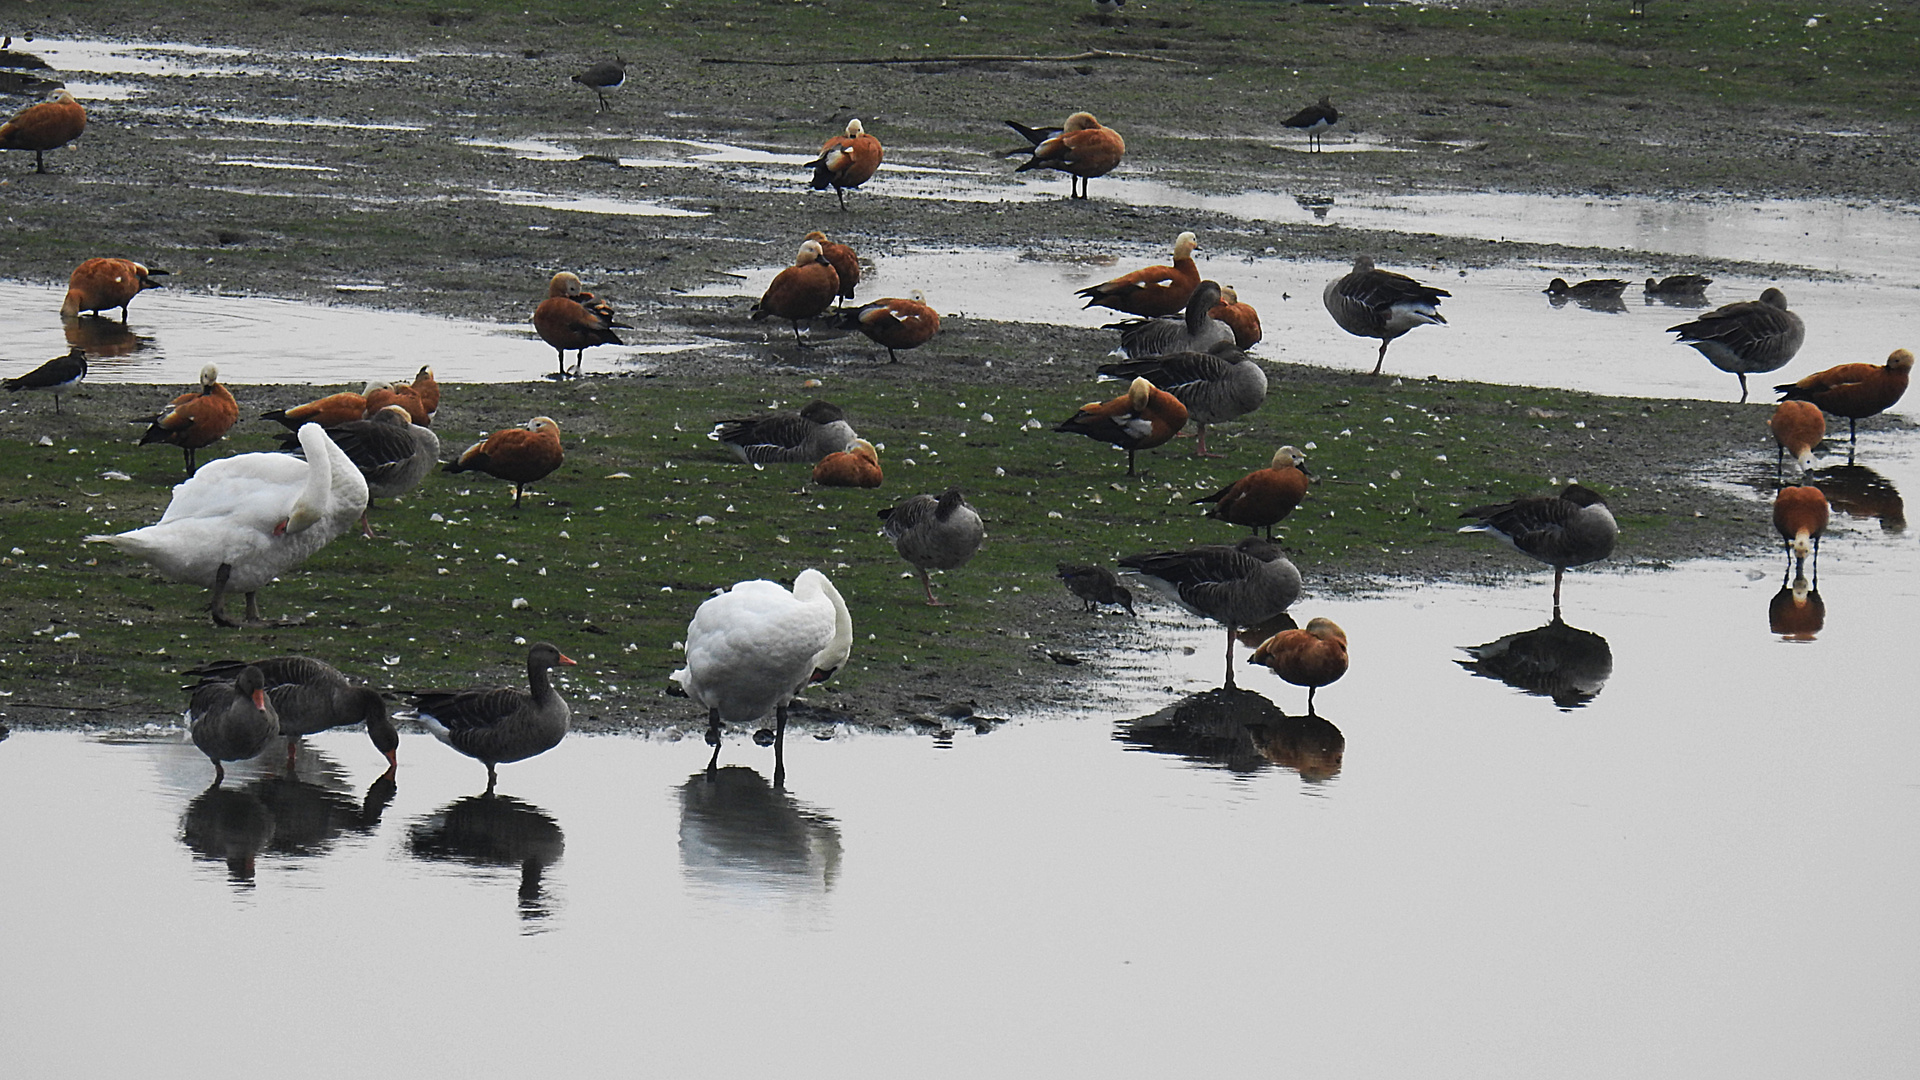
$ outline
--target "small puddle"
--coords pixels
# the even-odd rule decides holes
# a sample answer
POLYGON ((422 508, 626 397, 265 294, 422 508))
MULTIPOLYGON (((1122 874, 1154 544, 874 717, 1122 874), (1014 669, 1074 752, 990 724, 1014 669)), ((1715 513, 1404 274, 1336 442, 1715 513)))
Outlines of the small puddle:
POLYGON ((671 217, 708 217, 707 212, 687 210, 655 202, 580 196, 562 196, 526 191, 490 191, 485 194, 505 204, 614 216, 671 217))

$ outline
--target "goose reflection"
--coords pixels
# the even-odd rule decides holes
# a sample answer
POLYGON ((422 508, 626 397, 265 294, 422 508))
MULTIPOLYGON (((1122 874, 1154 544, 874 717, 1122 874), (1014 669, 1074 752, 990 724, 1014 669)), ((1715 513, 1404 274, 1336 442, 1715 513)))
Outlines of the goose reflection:
POLYGON ((793 798, 780 783, 771 783, 755 770, 745 766, 708 767, 680 785, 681 817, 679 844, 683 867, 688 877, 723 888, 766 887, 779 891, 832 889, 843 852, 838 826, 832 817, 793 798))
POLYGON ((182 820, 181 840, 197 858, 226 863, 229 882, 251 888, 255 879, 257 855, 273 841, 276 831, 275 815, 250 788, 209 787, 189 802, 182 820))
POLYGON ((1259 692, 1233 687, 1223 687, 1188 696, 1162 710, 1121 724, 1115 738, 1130 747, 1174 756, 1198 764, 1223 766, 1233 772, 1254 773, 1276 765, 1292 770, 1309 783, 1321 783, 1335 776, 1343 766, 1344 736, 1337 727, 1320 715, 1290 716, 1259 692))
POLYGON ((1600 692, 1612 672, 1613 661, 1608 641, 1598 634, 1569 626, 1556 615, 1548 624, 1532 630, 1510 634, 1483 645, 1462 648, 1472 659, 1455 661, 1475 675, 1498 680, 1528 694, 1550 697, 1564 711, 1584 706, 1600 692))
POLYGON ((95 315, 83 315, 62 319, 65 338, 70 348, 81 348, 94 358, 118 358, 152 347, 154 340, 151 336, 138 334, 122 322, 95 315))
POLYGON ((1893 483, 1870 467, 1853 463, 1822 468, 1810 476, 1810 481, 1822 490, 1833 509, 1857 519, 1874 519, 1879 521, 1883 531, 1891 533, 1903 532, 1906 526, 1903 501, 1900 493, 1893 483))
POLYGON ((1817 579, 1810 585, 1808 577, 1790 572, 1791 584, 1784 577, 1779 591, 1770 598, 1768 609, 1770 631, 1789 641, 1813 641, 1824 626, 1826 607, 1817 587, 1817 579))
POLYGON ((564 853, 564 834, 557 821, 542 809, 509 795, 485 794, 462 798, 410 825, 408 847, 414 856, 423 860, 461 863, 477 867, 512 866, 520 867, 519 911, 523 920, 541 920, 551 913, 542 882, 545 869, 558 861, 564 853))
POLYGON ((327 853, 343 835, 371 835, 397 791, 393 772, 384 773, 371 784, 362 798, 355 799, 334 764, 310 748, 298 770, 281 776, 263 777, 248 784, 245 790, 255 795, 272 812, 276 829, 269 849, 276 854, 311 856, 327 853))

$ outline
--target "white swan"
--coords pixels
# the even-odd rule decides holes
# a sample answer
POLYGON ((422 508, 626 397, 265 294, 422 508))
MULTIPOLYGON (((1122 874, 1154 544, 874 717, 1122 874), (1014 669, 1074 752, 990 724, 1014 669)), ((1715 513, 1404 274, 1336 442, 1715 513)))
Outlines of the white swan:
POLYGON ((709 710, 709 741, 717 744, 720 723, 754 723, 773 713, 776 717, 775 742, 778 747, 784 733, 787 703, 811 682, 825 680, 848 659, 852 642, 852 621, 842 596, 822 572, 809 568, 797 575, 792 591, 768 580, 743 581, 701 603, 689 625, 686 640, 687 665, 670 676, 697 702, 709 710))
POLYGON ((217 625, 238 626, 223 610, 227 592, 245 592, 248 622, 260 622, 256 590, 296 566, 356 523, 369 500, 365 478, 318 424, 307 423, 298 432, 306 460, 279 453, 248 453, 212 461, 175 488, 169 506, 157 524, 115 535, 89 535, 86 541, 107 543, 144 560, 168 578, 211 588, 211 614, 217 625))

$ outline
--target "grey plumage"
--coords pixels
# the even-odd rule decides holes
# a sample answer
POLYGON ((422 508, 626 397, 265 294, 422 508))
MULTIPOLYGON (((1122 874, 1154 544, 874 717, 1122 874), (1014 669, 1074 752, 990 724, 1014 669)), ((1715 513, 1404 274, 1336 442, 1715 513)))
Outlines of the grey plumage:
POLYGON ((557 745, 569 731, 570 708, 552 684, 548 673, 553 666, 575 664, 550 643, 540 642, 530 648, 527 661, 528 689, 504 687, 453 692, 421 692, 412 699, 417 718, 444 744, 487 765, 489 793, 496 784, 496 765, 530 758, 557 745))
MULTIPOLYGON (((441 442, 432 429, 413 424, 405 407, 390 404, 368 419, 346 422, 327 429, 328 436, 349 458, 368 483, 369 504, 360 517, 364 535, 373 536, 368 516, 372 498, 401 496, 415 487, 439 464, 441 442)), ((296 433, 282 436, 282 450, 296 450, 299 444, 296 433)))
POLYGON ((384 698, 372 689, 352 684, 341 672, 320 660, 298 656, 277 656, 251 662, 232 660, 216 661, 187 670, 186 674, 198 677, 201 685, 233 682, 249 667, 262 673, 267 698, 276 713, 279 733, 289 738, 287 760, 291 766, 300 736, 364 722, 370 741, 394 766, 399 739, 384 698))
POLYGON ((1736 374, 1741 386, 1741 403, 1747 399, 1746 374, 1775 371, 1793 359, 1805 338, 1805 326, 1799 315, 1789 310, 1783 291, 1769 287, 1754 301, 1739 302, 1718 307, 1694 320, 1667 329, 1680 335, 1679 342, 1695 348, 1718 369, 1736 374))
POLYGON ((931 589, 928 573, 931 569, 950 570, 965 565, 981 547, 985 537, 984 525, 977 512, 967 504, 960 490, 955 487, 939 496, 924 494, 910 496, 891 508, 879 511, 879 516, 884 522, 883 531, 901 557, 915 567, 919 574, 930 605, 940 606, 931 589))
POLYGON ((216 769, 215 787, 224 781, 224 762, 250 759, 258 755, 279 729, 278 719, 271 701, 264 695, 265 677, 259 668, 250 666, 240 671, 233 681, 202 682, 192 692, 186 716, 193 744, 209 757, 216 769))
POLYGON ((1436 311, 1440 299, 1452 295, 1447 291, 1425 285, 1405 275, 1377 269, 1369 256, 1359 256, 1349 273, 1329 283, 1323 291, 1323 303, 1338 325, 1352 335, 1379 338, 1382 342, 1373 374, 1379 374, 1388 345, 1396 338, 1421 325, 1445 324, 1446 320, 1436 311))
POLYGON ((1459 528, 1460 533, 1486 532, 1519 552, 1555 568, 1554 611, 1559 612, 1561 580, 1566 568, 1597 562, 1610 556, 1617 536, 1617 524, 1601 495, 1579 484, 1569 484, 1559 495, 1524 497, 1504 503, 1480 506, 1463 511, 1459 517, 1479 519, 1473 524, 1459 528))
POLYGON ((1072 594, 1082 600, 1087 611, 1094 611, 1099 605, 1110 604, 1123 606, 1131 616, 1134 612, 1132 593, 1119 580, 1113 571, 1102 565, 1084 565, 1058 563, 1057 575, 1072 594))
POLYGON ((1273 542, 1250 536, 1233 545, 1204 545, 1184 550, 1149 553, 1122 558, 1119 563, 1193 613, 1221 622, 1227 628, 1226 685, 1233 685, 1232 652, 1236 628, 1256 625, 1283 613, 1300 595, 1302 583, 1299 571, 1273 542))
POLYGON ((1267 398, 1268 380, 1263 367, 1235 346, 1230 328, 1214 321, 1227 335, 1208 352, 1181 352, 1100 366, 1098 374, 1119 379, 1145 378, 1180 401, 1187 408, 1188 418, 1198 426, 1197 453, 1206 456, 1206 429, 1210 424, 1236 419, 1257 410, 1267 398))
POLYGON ((1233 330, 1222 322, 1211 317, 1210 312, 1220 299, 1222 289, 1216 281, 1202 280, 1189 301, 1182 319, 1160 318, 1130 320, 1108 325, 1121 333, 1121 351, 1131 360, 1184 352, 1205 353, 1221 344, 1235 345, 1233 330))
POLYGON ((778 413, 765 416, 724 420, 717 423, 709 438, 723 443, 740 461, 756 465, 797 462, 811 464, 830 454, 847 450, 858 437, 846 420, 840 407, 817 399, 795 414, 778 413))

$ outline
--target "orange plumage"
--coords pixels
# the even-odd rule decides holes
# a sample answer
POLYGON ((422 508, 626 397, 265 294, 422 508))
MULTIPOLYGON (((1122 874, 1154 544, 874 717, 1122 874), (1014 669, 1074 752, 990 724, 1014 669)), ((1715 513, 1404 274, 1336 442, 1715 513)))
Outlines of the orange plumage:
POLYGON ((205 365, 200 374, 200 389, 178 395, 153 422, 140 440, 140 444, 165 443, 183 448, 187 472, 190 476, 197 470, 196 451, 221 439, 238 420, 238 407, 235 398, 219 381, 215 365, 205 365))
POLYGON ((1293 446, 1283 446, 1276 451, 1269 467, 1251 472, 1214 494, 1191 500, 1195 504, 1210 502, 1214 504, 1205 515, 1233 524, 1248 526, 1256 531, 1266 528, 1268 540, 1272 538, 1272 526, 1289 515, 1300 504, 1308 490, 1311 475, 1305 467, 1306 456, 1293 446))
POLYGON ((1802 473, 1811 468, 1812 451, 1825 438, 1825 419, 1819 407, 1802 400, 1786 400, 1779 404, 1769 421, 1769 426, 1780 449, 1780 458, 1792 453, 1802 473))
POLYGON ((121 309, 123 323, 127 316, 127 307, 131 300, 145 289, 162 287, 162 283, 150 280, 152 276, 169 274, 165 269, 151 268, 131 260, 112 258, 94 258, 83 261, 70 275, 69 287, 60 310, 62 318, 76 318, 83 312, 95 313, 117 307, 121 309))
POLYGON ((364 416, 370 419, 382 409, 391 405, 398 405, 406 410, 413 424, 427 426, 430 412, 411 384, 388 384, 373 388, 365 395, 364 416))
POLYGON ((36 158, 36 172, 45 173, 43 152, 64 146, 80 136, 86 127, 87 119, 85 110, 67 90, 58 88, 49 94, 47 100, 25 107, 0 128, 0 149, 32 150, 36 158))
POLYGON ((290 430, 296 431, 304 424, 310 422, 329 428, 346 422, 364 419, 368 412, 368 396, 390 386, 386 382, 368 383, 362 392, 340 392, 282 410, 274 410, 261 414, 261 418, 278 422, 290 430))
POLYGON ((1329 619, 1315 617, 1304 628, 1282 631, 1261 644, 1252 655, 1250 662, 1268 667, 1286 682, 1309 688, 1309 715, 1313 709, 1314 691, 1341 678, 1349 668, 1348 643, 1344 631, 1329 619))
POLYGON ((1081 434, 1108 442, 1128 450, 1128 476, 1136 475, 1135 458, 1136 451, 1161 445, 1172 439, 1187 422, 1187 409, 1176 397, 1152 385, 1146 378, 1135 378, 1126 394, 1107 402, 1085 404, 1071 417, 1057 426, 1056 431, 1081 434))
POLYGON ((1237 348, 1245 351, 1262 340, 1262 330, 1257 312, 1252 306, 1238 301, 1236 291, 1228 286, 1221 289, 1221 298, 1209 312, 1210 317, 1224 323, 1233 331, 1237 348))
POLYGON ((915 348, 931 339, 939 331, 940 319, 938 313, 926 303, 924 295, 915 289, 912 298, 886 298, 871 302, 844 316, 841 326, 858 330, 874 342, 888 349, 890 362, 898 362, 897 351, 915 348))
POLYGON ((801 244, 793 264, 777 274, 762 297, 752 309, 749 317, 757 321, 771 316, 792 321, 797 346, 804 347, 799 331, 799 324, 826 311, 840 291, 839 275, 825 258, 820 241, 808 239, 801 244))
POLYGON ((1100 306, 1146 317, 1168 316, 1183 310, 1201 281, 1192 252, 1198 248, 1197 239, 1192 232, 1183 232, 1174 242, 1172 266, 1154 265, 1078 291, 1076 295, 1087 297, 1086 308, 1100 306))
POLYGON ((1017 168, 1016 173, 1041 168, 1067 172, 1070 176, 1070 198, 1087 198, 1087 185, 1091 178, 1105 175, 1117 167, 1125 153, 1125 142, 1117 132, 1102 125, 1090 112, 1077 112, 1068 117, 1063 128, 1056 132, 1042 132, 1011 121, 1006 123, 1032 142, 1031 156, 1017 168))
POLYGON ((410 385, 427 415, 424 419, 416 417, 414 423, 424 426, 430 426, 432 417, 437 411, 440 400, 440 387, 431 366, 423 366, 416 375, 410 385))
POLYGON ((839 278, 839 296, 841 300, 852 300, 861 275, 859 260, 856 251, 848 245, 831 241, 824 232, 816 230, 808 233, 803 239, 816 241, 820 244, 823 256, 828 263, 833 266, 839 278))
POLYGON ((1829 504, 1823 492, 1812 484, 1782 488, 1775 497, 1772 516, 1774 525, 1798 565, 1803 565, 1810 550, 1817 556, 1819 540, 1830 518, 1829 504))
POLYGON ((564 458, 557 421, 545 416, 534 418, 524 426, 495 431, 463 452, 457 461, 447 463, 443 470, 448 473, 480 471, 515 484, 515 509, 520 506, 524 484, 545 478, 562 464, 564 458))
POLYGON ((1884 366, 1856 363, 1839 365, 1808 376, 1795 383, 1775 386, 1785 400, 1807 400, 1827 413, 1848 418, 1850 423, 1850 444, 1857 420, 1878 414, 1899 401, 1907 388, 1914 361, 1913 353, 1903 348, 1892 351, 1884 366))
POLYGON ((564 353, 569 350, 576 351, 575 376, 579 374, 586 348, 602 344, 624 344, 613 330, 630 326, 616 322, 610 305, 585 291, 579 276, 562 270, 554 275, 550 282, 547 298, 536 308, 532 320, 538 335, 557 351, 561 376, 566 376, 564 353))
POLYGON ((856 439, 848 450, 827 455, 816 464, 812 474, 813 482, 822 486, 837 487, 876 488, 882 485, 883 475, 874 445, 863 439, 856 439))
POLYGON ((841 209, 845 209, 844 190, 858 187, 873 176, 881 163, 883 151, 878 139, 866 132, 858 118, 848 122, 844 135, 831 137, 822 144, 820 156, 805 166, 814 170, 810 185, 814 190, 823 190, 830 186, 835 189, 841 209))

